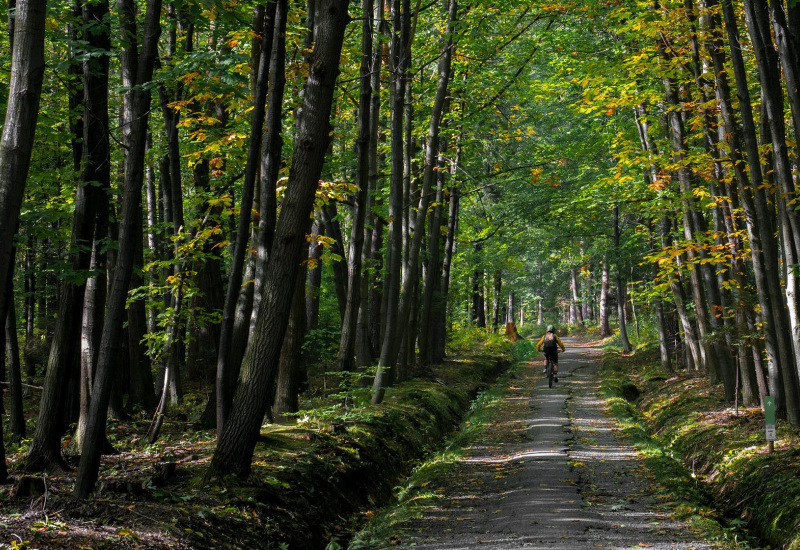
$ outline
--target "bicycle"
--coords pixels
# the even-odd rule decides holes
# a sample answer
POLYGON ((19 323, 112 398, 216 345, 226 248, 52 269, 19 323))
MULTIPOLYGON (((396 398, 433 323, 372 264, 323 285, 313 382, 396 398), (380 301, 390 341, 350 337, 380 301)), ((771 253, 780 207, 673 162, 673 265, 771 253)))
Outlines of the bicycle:
POLYGON ((545 356, 546 362, 546 374, 548 381, 548 388, 552 388, 555 375, 554 368, 554 363, 551 357, 545 356))

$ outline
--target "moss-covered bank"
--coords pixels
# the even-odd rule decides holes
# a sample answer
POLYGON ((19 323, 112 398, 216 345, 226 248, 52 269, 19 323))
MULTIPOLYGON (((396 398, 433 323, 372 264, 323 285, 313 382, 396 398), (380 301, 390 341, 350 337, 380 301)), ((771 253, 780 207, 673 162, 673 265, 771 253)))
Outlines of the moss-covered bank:
POLYGON ((704 376, 677 375, 663 371, 644 355, 625 357, 610 352, 604 357, 603 390, 615 413, 649 462, 679 512, 694 517, 696 525, 705 528, 732 547, 746 548, 747 544, 739 541, 735 527, 744 524, 770 548, 800 550, 800 438, 795 427, 779 424, 775 453, 768 454, 765 440, 763 415, 759 409, 741 409, 737 412, 722 402, 720 388, 712 386, 704 376))
POLYGON ((392 490, 402 476, 406 475, 426 452, 441 442, 445 435, 455 427, 477 393, 508 367, 508 345, 489 350, 487 354, 450 361, 434 370, 427 379, 410 381, 390 390, 384 403, 378 407, 360 407, 336 418, 326 418, 324 429, 309 429, 315 421, 307 421, 293 428, 275 428, 263 433, 265 444, 257 447, 253 474, 248 485, 224 487, 236 497, 231 504, 240 510, 247 510, 249 539, 245 541, 226 523, 243 521, 241 513, 228 517, 218 514, 210 524, 206 518, 193 517, 185 531, 197 547, 210 546, 209 537, 214 538, 214 544, 234 544, 246 548, 279 548, 306 549, 337 548, 349 538, 352 530, 360 525, 369 511, 392 497, 392 490))
POLYGON ((265 425, 255 452, 252 475, 244 482, 228 479, 207 480, 207 466, 214 449, 214 432, 194 430, 191 423, 175 421, 167 424, 168 434, 153 446, 136 437, 142 429, 133 422, 113 424, 114 440, 121 450, 120 454, 105 457, 97 495, 86 502, 72 498, 73 472, 51 472, 46 475, 24 475, 17 466, 24 460, 25 442, 14 447, 11 460, 15 483, 0 487, 0 546, 15 544, 21 548, 154 548, 193 549, 218 548, 316 550, 340 548, 378 505, 390 500, 394 486, 432 449, 437 448, 469 408, 471 400, 498 377, 510 365, 511 344, 493 336, 476 346, 474 338, 465 334, 462 351, 453 350, 448 362, 425 371, 424 376, 388 389, 383 405, 369 406, 369 389, 353 383, 348 391, 307 400, 297 423, 291 426, 265 425))

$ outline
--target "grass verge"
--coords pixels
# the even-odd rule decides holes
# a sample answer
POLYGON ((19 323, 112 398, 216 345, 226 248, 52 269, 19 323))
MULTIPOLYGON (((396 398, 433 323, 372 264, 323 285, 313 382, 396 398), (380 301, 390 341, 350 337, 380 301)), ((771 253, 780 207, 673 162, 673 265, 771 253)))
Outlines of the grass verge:
POLYGON ((662 370, 647 352, 625 357, 608 350, 603 359, 602 392, 624 431, 636 445, 661 486, 661 498, 671 504, 679 518, 690 521, 693 526, 723 548, 746 550, 762 544, 770 548, 800 550, 800 439, 796 428, 783 424, 779 430, 775 454, 767 454, 763 428, 764 422, 760 409, 742 409, 738 413, 724 404, 719 387, 712 386, 705 377, 673 374, 662 370), (763 542, 757 543, 741 534, 745 526, 763 542))
POLYGON ((524 362, 535 354, 535 344, 529 340, 522 340, 514 348, 515 362, 494 384, 483 391, 474 399, 458 430, 435 452, 417 466, 403 484, 394 488, 395 503, 374 516, 364 529, 356 534, 350 544, 349 550, 369 550, 375 548, 387 548, 399 543, 403 534, 400 525, 420 516, 439 498, 443 489, 435 482, 445 478, 455 467, 462 457, 466 448, 477 442, 496 415, 496 409, 501 403, 513 379, 517 378, 524 367, 524 362))

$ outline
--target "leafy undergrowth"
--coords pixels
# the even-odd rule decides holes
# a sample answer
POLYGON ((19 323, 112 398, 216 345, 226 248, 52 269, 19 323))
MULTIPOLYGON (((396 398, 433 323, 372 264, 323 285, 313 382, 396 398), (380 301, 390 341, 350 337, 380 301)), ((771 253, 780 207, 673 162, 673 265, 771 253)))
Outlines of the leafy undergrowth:
POLYGON ((16 482, 0 488, 0 547, 35 548, 332 548, 342 546, 376 506, 392 496, 392 488, 428 450, 441 441, 469 408, 470 399, 497 377, 507 366, 511 345, 497 342, 451 359, 425 376, 390 389, 382 406, 363 405, 364 392, 352 391, 347 403, 306 411, 294 426, 265 425, 255 455, 252 475, 245 484, 227 480, 209 482, 205 474, 214 446, 213 432, 194 430, 190 421, 170 421, 160 442, 150 445, 139 439, 147 424, 120 421, 112 426, 112 440, 121 454, 105 457, 96 496, 88 502, 72 499, 73 473, 24 476, 19 472, 29 441, 22 441, 10 448, 9 463, 16 482))
POLYGON ((750 543, 742 539, 738 528, 745 525, 771 548, 800 550, 800 431, 780 422, 774 454, 768 454, 764 433, 764 418, 760 408, 742 408, 737 412, 722 401, 721 388, 710 384, 706 377, 667 373, 647 353, 624 357, 608 351, 604 359, 603 391, 615 414, 650 465, 664 489, 664 498, 673 502, 676 511, 710 536, 730 548, 751 548, 750 543))

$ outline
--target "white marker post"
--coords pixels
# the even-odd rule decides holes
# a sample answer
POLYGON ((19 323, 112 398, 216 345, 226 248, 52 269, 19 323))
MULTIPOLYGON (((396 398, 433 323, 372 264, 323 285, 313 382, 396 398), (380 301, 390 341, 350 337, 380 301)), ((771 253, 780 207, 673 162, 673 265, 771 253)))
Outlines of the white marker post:
POLYGON ((766 396, 764 399, 764 406, 765 422, 766 440, 768 443, 768 452, 771 454, 774 450, 774 442, 776 439, 776 414, 774 397, 770 396, 766 396))

